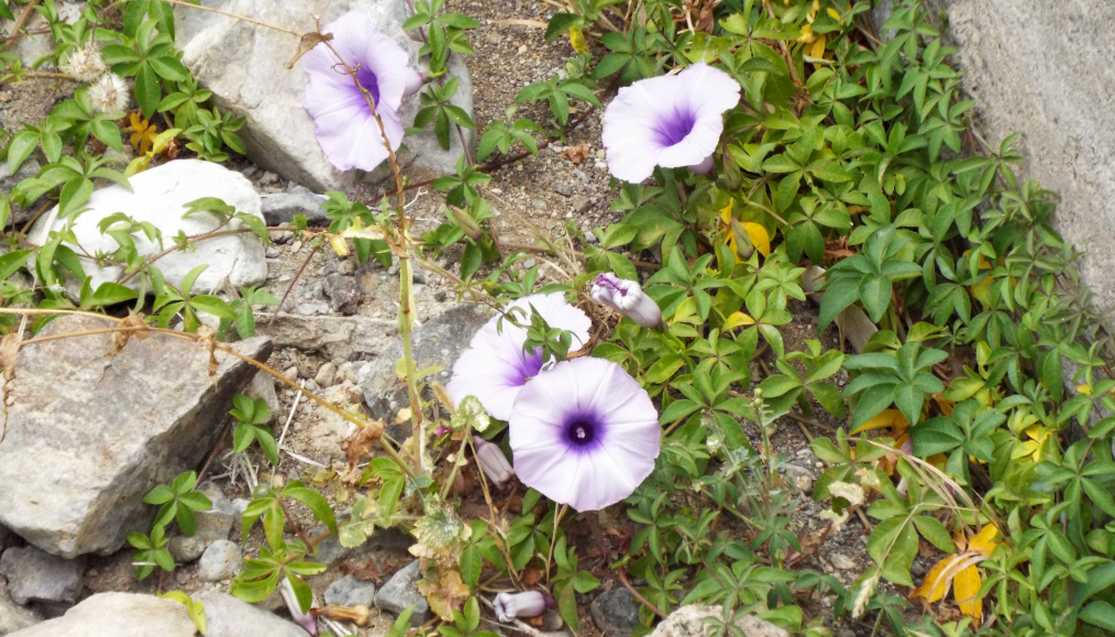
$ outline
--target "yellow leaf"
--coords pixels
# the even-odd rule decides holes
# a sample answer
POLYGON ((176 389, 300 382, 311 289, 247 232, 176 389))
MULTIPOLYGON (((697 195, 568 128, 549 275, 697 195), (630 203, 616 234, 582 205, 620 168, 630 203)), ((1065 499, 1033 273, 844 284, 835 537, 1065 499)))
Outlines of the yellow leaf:
POLYGON ((832 19, 838 22, 841 22, 843 18, 839 12, 835 8, 829 7, 826 12, 832 19))
POLYGON ((993 281, 991 276, 985 276, 981 281, 968 287, 973 297, 986 307, 989 307, 992 303, 991 290, 993 281))
POLYGON ((1040 445, 1031 440, 1031 441, 1020 442, 1011 452, 1011 459, 1014 460, 1034 456, 1040 456, 1040 445))
POLYGON ((338 257, 347 257, 350 253, 347 243, 343 237, 338 235, 329 235, 329 244, 338 257))
POLYGON ((771 250, 770 245, 770 236, 767 231, 762 225, 752 222, 743 222, 742 225, 751 243, 764 257, 769 256, 771 250))
POLYGON ((800 36, 796 39, 800 42, 807 43, 812 43, 814 40, 814 36, 811 24, 806 24, 802 26, 800 36))
POLYGON ((1076 386, 1076 392, 1088 396, 1092 395, 1092 386, 1086 383, 1084 384, 1080 384, 1076 386))
POLYGON ((814 21, 817 14, 820 8, 820 0, 813 0, 809 11, 807 16, 807 20, 810 24, 814 21))
POLYGON ((980 573, 976 565, 970 565, 959 572, 954 579, 954 597, 962 613, 970 617, 978 624, 982 617, 982 601, 979 597, 979 591, 982 583, 980 573))
POLYGON ((720 218, 722 222, 726 225, 730 225, 732 218, 733 206, 734 208, 733 200, 729 200, 727 204, 720 210, 720 218))
POLYGON ((569 37, 570 43, 575 52, 583 54, 588 52, 589 48, 583 31, 580 27, 575 26, 570 28, 569 33, 569 37))
POLYGON ((826 45, 826 36, 822 35, 816 39, 810 46, 808 56, 815 59, 823 59, 826 45))
POLYGON ((977 552, 986 557, 990 557, 1000 542, 995 541, 999 534, 997 527, 993 524, 989 523, 970 539, 968 543, 968 550, 977 552))
POLYGON ((922 598, 928 603, 936 602, 944 598, 950 589, 956 566, 964 559, 962 555, 949 555, 940 560, 930 569, 921 585, 913 591, 913 596, 922 598))
POLYGON ((754 325, 757 322, 749 315, 740 311, 736 311, 727 318, 723 326, 723 330, 730 330, 737 327, 754 325))
POLYGON ((879 414, 865 421, 856 427, 852 432, 854 434, 877 429, 890 428, 897 432, 904 431, 908 428, 909 424, 907 420, 900 410, 894 409, 887 409, 879 414))

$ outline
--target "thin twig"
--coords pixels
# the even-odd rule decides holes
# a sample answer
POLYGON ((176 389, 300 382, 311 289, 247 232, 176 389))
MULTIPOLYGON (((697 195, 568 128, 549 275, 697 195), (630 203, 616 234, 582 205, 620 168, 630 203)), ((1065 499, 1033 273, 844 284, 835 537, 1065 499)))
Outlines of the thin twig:
POLYGON ((300 382, 300 387, 296 395, 277 444, 278 448, 282 451, 287 433, 296 413, 303 396, 303 390, 305 386, 305 382, 304 380, 300 382))
POLYGON ((168 3, 196 10, 217 14, 244 22, 259 26, 301 38, 304 34, 298 31, 262 21, 246 16, 203 5, 195 4, 181 0, 166 0, 168 3))
POLYGON ((33 12, 41 0, 31 0, 23 9, 17 18, 11 33, 7 39, 0 46, 0 50, 5 50, 19 40, 22 36, 22 30, 26 25, 30 19, 33 12))
POLYGON ((268 326, 271 326, 281 311, 283 306, 296 285, 298 281, 314 257, 324 244, 319 242, 314 247, 298 269, 284 293, 274 313, 268 323, 268 326))
POLYGON ((667 615, 648 600, 633 587, 628 580, 623 570, 617 570, 616 573, 619 580, 624 587, 642 604, 660 618, 665 619, 667 615))

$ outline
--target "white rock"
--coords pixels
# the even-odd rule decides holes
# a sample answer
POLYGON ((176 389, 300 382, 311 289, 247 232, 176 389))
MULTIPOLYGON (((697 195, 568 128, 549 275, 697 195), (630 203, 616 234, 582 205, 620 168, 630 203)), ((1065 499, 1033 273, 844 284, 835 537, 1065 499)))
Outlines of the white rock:
MULTIPOLYGON (((676 609, 658 625, 649 637, 709 637, 714 634, 713 624, 708 620, 722 615, 722 607, 696 604, 690 604, 676 609)), ((740 634, 749 637, 789 637, 789 633, 781 628, 752 615, 743 615, 735 621, 736 631, 732 634, 740 634)))
MULTIPOLYGON (((215 163, 192 159, 172 161, 140 173, 130 179, 132 193, 117 184, 95 190, 84 211, 73 222, 73 230, 81 249, 88 254, 111 253, 119 247, 115 240, 97 229, 101 219, 118 212, 123 212, 138 221, 150 222, 161 231, 164 247, 174 246, 174 237, 181 231, 188 236, 212 231, 218 223, 211 215, 199 215, 183 218, 187 203, 205 197, 217 197, 238 210, 262 218, 260 197, 250 182, 240 174, 215 163)), ((172 252, 154 263, 170 284, 179 285, 188 272, 201 263, 208 265, 195 282, 193 292, 207 293, 229 284, 236 287, 261 283, 267 278, 265 251, 260 240, 249 232, 237 235, 217 237, 196 243, 193 250, 172 252)), ((54 208, 33 226, 29 240, 37 244, 45 243, 51 231, 65 227, 54 208)), ((100 268, 86 259, 83 263, 94 289, 103 282, 116 280, 123 270, 117 266, 100 268)), ((144 256, 161 252, 163 248, 140 235, 136 239, 137 251, 144 256)))
MULTIPOLYGON (((255 26, 212 13, 177 8, 177 43, 183 54, 183 61, 214 96, 220 107, 245 116, 244 140, 250 157, 258 164, 317 191, 343 189, 359 177, 354 173, 341 173, 335 170, 318 147, 312 121, 303 108, 304 73, 300 67, 286 68, 297 49, 298 39, 288 34, 255 26)), ((409 14, 404 0, 207 0, 203 3, 229 12, 261 18, 270 23, 303 33, 316 30, 315 17, 319 17, 323 27, 351 9, 367 10, 380 32, 393 36, 409 54, 416 69, 421 42, 411 39, 401 26, 409 14)), ((455 134, 449 152, 440 149, 431 131, 417 136, 407 135, 400 159, 405 166, 438 174, 453 172, 462 149, 455 134)), ((472 113, 472 89, 467 67, 458 59, 449 64, 449 74, 461 82, 453 103, 472 113)), ((404 126, 410 126, 418 108, 417 94, 403 103, 404 126)), ((386 175, 386 165, 379 168, 386 175)))
MULTIPOLYGON (((194 599, 204 604, 208 623, 207 637, 306 637, 307 633, 299 626, 224 593, 208 591, 194 595, 194 599)), ((158 635, 158 633, 143 633, 147 635, 158 635)))
POLYGON ((9 637, 145 637, 155 635, 162 637, 195 637, 195 627, 182 604, 149 595, 113 592, 93 595, 71 609, 61 617, 33 625, 28 628, 11 633, 9 637))
POLYGON ((226 539, 222 539, 213 543, 206 549, 199 562, 198 576, 205 581, 216 582, 234 577, 240 569, 242 561, 241 550, 237 544, 226 539))

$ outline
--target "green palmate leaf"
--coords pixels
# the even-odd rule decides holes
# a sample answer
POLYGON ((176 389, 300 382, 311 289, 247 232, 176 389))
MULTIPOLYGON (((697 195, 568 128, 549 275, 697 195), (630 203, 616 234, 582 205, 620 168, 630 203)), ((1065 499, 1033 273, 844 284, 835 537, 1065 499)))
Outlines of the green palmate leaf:
POLYGON ((315 490, 295 482, 287 486, 283 492, 283 496, 299 501, 307 507, 319 521, 326 525, 334 533, 338 532, 334 512, 326 499, 320 493, 315 490))
POLYGON ((1115 633, 1115 606, 1103 600, 1096 600, 1087 604, 1081 611, 1079 616, 1082 621, 1105 630, 1111 633, 1115 633))

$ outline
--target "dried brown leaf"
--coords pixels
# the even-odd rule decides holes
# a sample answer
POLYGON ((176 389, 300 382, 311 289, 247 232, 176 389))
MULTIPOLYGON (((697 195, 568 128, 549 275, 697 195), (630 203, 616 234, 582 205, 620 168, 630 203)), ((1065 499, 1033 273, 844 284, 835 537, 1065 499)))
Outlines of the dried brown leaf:
POLYGON ((298 47, 288 64, 286 69, 291 70, 295 67, 302 57, 319 44, 333 40, 333 34, 329 33, 310 32, 302 35, 299 41, 298 47))

